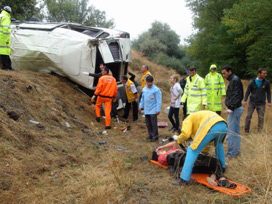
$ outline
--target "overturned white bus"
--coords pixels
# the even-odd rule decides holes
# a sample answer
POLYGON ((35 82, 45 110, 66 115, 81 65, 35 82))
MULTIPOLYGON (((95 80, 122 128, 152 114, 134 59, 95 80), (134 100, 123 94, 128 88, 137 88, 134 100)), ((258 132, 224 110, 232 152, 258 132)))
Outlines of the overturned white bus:
POLYGON ((12 53, 11 57, 13 69, 26 69, 38 71, 54 72, 65 76, 84 87, 90 89, 95 89, 98 79, 84 75, 83 72, 96 73, 100 73, 99 64, 105 63, 120 84, 121 76, 127 73, 127 66, 131 59, 130 46, 130 38, 129 33, 110 29, 83 26, 83 25, 71 23, 24 23, 12 26, 12 53))

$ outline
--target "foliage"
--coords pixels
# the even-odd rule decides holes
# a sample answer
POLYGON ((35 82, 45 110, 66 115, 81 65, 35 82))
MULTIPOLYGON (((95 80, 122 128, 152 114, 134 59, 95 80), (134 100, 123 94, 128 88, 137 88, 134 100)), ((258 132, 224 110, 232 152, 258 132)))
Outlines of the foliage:
POLYGON ((137 50, 141 52, 146 56, 153 60, 157 63, 170 67, 174 68, 181 72, 183 72, 184 65, 182 59, 185 55, 185 49, 179 45, 180 41, 179 36, 172 30, 168 24, 164 24, 158 21, 154 22, 149 30, 141 34, 138 39, 133 42, 133 47, 137 50))
POLYGON ((2 8, 7 5, 11 7, 12 9, 12 18, 14 18, 18 20, 26 20, 30 18, 39 13, 39 9, 37 5, 39 1, 35 0, 2 0, 0 4, 1 8, 2 8))
POLYGON ((189 40, 188 55, 195 61, 200 70, 203 74, 208 72, 208 68, 210 64, 215 63, 220 66, 231 63, 236 73, 243 77, 251 77, 256 74, 256 69, 259 67, 268 67, 272 61, 271 55, 272 47, 272 31, 271 16, 272 8, 270 0, 262 0, 258 1, 250 0, 245 1, 241 0, 187 0, 187 5, 190 7, 194 14, 194 26, 197 31, 189 40))
POLYGON ((106 13, 103 11, 101 11, 92 6, 88 6, 88 0, 45 0, 45 4, 47 8, 48 11, 47 18, 49 21, 60 22, 74 22, 87 25, 90 26, 97 26, 110 28, 114 27, 114 23, 112 19, 106 19, 106 13))
POLYGON ((245 54, 247 58, 247 66, 249 74, 254 73, 255 75, 255 71, 259 66, 264 67, 268 67, 272 71, 271 67, 272 61, 271 55, 272 51, 272 22, 271 15, 272 11, 271 0, 261 0, 257 1, 249 0, 247 1, 239 1, 239 3, 235 4, 232 9, 227 10, 223 19, 223 23, 228 27, 228 32, 234 35, 234 42, 237 46, 241 47, 245 47, 245 54))

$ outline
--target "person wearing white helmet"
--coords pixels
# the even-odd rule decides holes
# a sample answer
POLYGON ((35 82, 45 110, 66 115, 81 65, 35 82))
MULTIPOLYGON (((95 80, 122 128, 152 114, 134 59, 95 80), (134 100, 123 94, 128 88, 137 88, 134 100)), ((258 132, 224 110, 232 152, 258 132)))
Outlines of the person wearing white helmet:
POLYGON ((7 70, 11 70, 12 69, 11 65, 11 61, 9 56, 11 53, 11 47, 10 49, 11 41, 11 26, 10 28, 11 20, 11 11, 12 13, 11 7, 7 6, 4 6, 3 10, 1 11, 0 18, 0 57, 2 64, 2 68, 7 70))

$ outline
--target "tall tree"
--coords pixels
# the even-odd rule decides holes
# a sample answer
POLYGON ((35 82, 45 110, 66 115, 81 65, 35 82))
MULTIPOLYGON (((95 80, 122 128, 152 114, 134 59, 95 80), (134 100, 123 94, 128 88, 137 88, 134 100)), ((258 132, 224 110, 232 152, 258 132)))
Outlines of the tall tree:
POLYGON ((236 4, 230 9, 225 12, 225 16, 223 22, 228 28, 228 32, 234 36, 234 43, 241 47, 245 47, 245 54, 247 58, 247 75, 255 75, 256 69, 259 67, 268 67, 272 71, 271 67, 272 61, 271 55, 272 51, 272 20, 271 15, 272 11, 271 0, 261 0, 257 1, 251 0, 245 1, 240 1, 236 4))
POLYGON ((210 64, 215 63, 221 65, 227 63, 233 64, 234 61, 239 61, 238 64, 244 61, 242 58, 235 58, 237 50, 235 45, 229 42, 233 42, 233 36, 225 31, 227 31, 226 26, 221 23, 224 13, 225 9, 230 8, 238 0, 227 0, 229 1, 221 0, 187 0, 187 4, 194 13, 194 26, 197 32, 196 34, 192 35, 189 41, 189 46, 188 51, 189 55, 196 61, 196 65, 200 68, 201 72, 204 73, 208 72, 210 64))
POLYGON ((186 63, 187 66, 188 60, 191 58, 187 57, 184 61, 183 59, 185 56, 185 48, 179 45, 180 40, 178 35, 172 30, 168 24, 163 23, 155 21, 151 26, 151 28, 147 31, 141 34, 138 39, 133 42, 133 47, 137 50, 141 52, 146 56, 158 63, 166 66, 174 68, 181 72, 184 72, 184 67, 186 63))
POLYGON ((83 24, 91 26, 96 26, 107 27, 109 28, 114 27, 114 23, 112 19, 106 19, 106 15, 104 11, 101 11, 97 9, 92 6, 88 6, 88 0, 45 0, 45 4, 47 8, 48 11, 47 18, 49 21, 62 22, 60 21, 67 22, 74 22, 83 24))
POLYGON ((20 20, 27 20, 35 15, 39 13, 39 9, 38 5, 39 1, 35 0, 3 0, 0 2, 1 8, 2 8, 7 5, 11 7, 12 9, 12 17, 17 19, 20 20))

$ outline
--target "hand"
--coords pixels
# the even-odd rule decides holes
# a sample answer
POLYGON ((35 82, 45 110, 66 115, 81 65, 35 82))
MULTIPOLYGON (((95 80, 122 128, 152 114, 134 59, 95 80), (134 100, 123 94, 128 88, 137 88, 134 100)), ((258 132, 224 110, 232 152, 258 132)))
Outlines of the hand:
POLYGON ((157 112, 156 115, 159 115, 160 113, 161 112, 157 112))
POLYGON ((270 109, 272 105, 270 104, 272 103, 268 103, 268 106, 270 109))
POLYGON ((82 74, 87 75, 89 76, 89 72, 82 72, 82 74))
POLYGON ((243 101, 242 104, 244 108, 247 104, 247 101, 243 101))
POLYGON ((172 138, 176 141, 177 140, 179 136, 177 135, 173 135, 172 138))
POLYGON ((91 101, 93 103, 95 103, 96 96, 92 96, 91 101))
POLYGON ((229 114, 233 112, 231 109, 228 109, 224 112, 228 114, 229 114))
POLYGON ((156 147, 156 152, 160 151, 160 150, 164 148, 161 146, 157 148, 156 147))
POLYGON ((117 98, 115 96, 112 101, 115 103, 117 100, 117 98))

